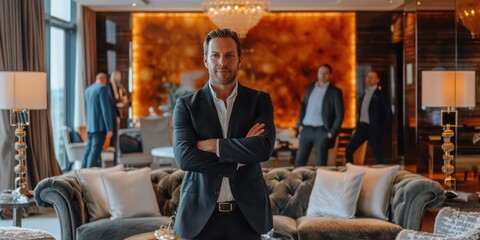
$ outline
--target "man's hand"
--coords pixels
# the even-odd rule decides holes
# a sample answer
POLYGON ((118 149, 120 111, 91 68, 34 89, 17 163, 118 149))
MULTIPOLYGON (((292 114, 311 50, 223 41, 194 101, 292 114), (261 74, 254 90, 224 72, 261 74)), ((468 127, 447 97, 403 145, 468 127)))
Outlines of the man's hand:
POLYGON ((328 139, 332 139, 333 135, 332 133, 328 132, 327 135, 328 139))
POLYGON ((255 123, 248 132, 246 136, 246 137, 250 137, 259 136, 265 132, 265 128, 264 130, 265 124, 263 123, 255 123))
MULTIPOLYGON (((265 124, 263 123, 255 123, 248 132, 246 136, 248 139, 248 137, 252 137, 259 136, 265 132, 265 128, 264 130, 265 124)), ((239 168, 244 166, 247 164, 239 163, 238 166, 239 168)))
POLYGON ((113 132, 111 131, 107 131, 106 136, 106 138, 111 138, 113 136, 113 132))
POLYGON ((303 128, 303 126, 299 126, 298 129, 298 133, 302 132, 303 128))
POLYGON ((197 148, 200 150, 213 153, 216 153, 217 143, 217 139, 206 139, 208 140, 203 140, 197 141, 197 148))

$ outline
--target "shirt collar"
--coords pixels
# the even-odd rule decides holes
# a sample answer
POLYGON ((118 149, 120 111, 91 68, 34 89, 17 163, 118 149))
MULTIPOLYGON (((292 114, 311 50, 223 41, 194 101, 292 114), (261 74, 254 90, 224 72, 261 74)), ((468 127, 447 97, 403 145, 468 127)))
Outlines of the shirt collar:
MULTIPOLYGON (((238 93, 238 82, 239 81, 235 80, 235 86, 231 93, 227 98, 227 100, 232 98, 236 96, 238 93)), ((209 80, 208 84, 211 92, 214 99, 218 99, 216 95, 216 93, 213 89, 211 85, 211 81, 209 80)))

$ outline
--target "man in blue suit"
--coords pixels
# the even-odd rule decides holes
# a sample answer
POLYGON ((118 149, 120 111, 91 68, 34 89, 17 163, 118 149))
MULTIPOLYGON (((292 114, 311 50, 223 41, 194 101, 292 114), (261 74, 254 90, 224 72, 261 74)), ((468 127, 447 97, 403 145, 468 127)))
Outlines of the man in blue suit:
POLYGON ((204 63, 209 73, 209 80, 205 86, 193 94, 177 99, 174 111, 174 151, 176 162, 186 173, 181 186, 180 199, 173 233, 185 239, 207 240, 216 239, 228 240, 261 239, 261 234, 266 233, 273 228, 272 214, 267 187, 263 177, 260 162, 268 160, 272 153, 275 141, 275 132, 272 103, 269 94, 242 86, 236 78, 239 67, 242 60, 240 42, 236 32, 225 29, 219 29, 209 32, 204 42, 204 63))
POLYGON ((87 88, 85 92, 86 117, 87 121, 87 145, 83 155, 82 168, 101 167, 101 151, 106 137, 111 137, 113 133, 113 127, 114 123, 113 114, 112 96, 107 85, 108 81, 107 75, 103 73, 99 73, 96 77, 96 82, 87 88))
POLYGON ((391 124, 392 114, 390 102, 386 94, 378 84, 380 80, 376 71, 372 71, 367 74, 365 81, 366 85, 366 89, 357 106, 358 114, 357 128, 353 136, 346 149, 346 158, 347 162, 353 163, 353 154, 360 145, 367 140, 374 154, 376 164, 383 164, 382 147, 382 136, 391 124))

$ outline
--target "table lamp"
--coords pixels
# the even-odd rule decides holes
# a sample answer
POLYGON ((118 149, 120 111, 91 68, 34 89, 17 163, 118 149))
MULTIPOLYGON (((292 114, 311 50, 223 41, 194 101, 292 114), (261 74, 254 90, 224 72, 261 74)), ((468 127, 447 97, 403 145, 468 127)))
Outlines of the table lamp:
POLYGON ((454 144, 449 140, 455 133, 450 127, 457 127, 457 113, 456 108, 463 107, 475 107, 475 71, 422 71, 422 106, 431 107, 446 107, 447 109, 441 111, 441 125, 443 128, 442 136, 443 140, 442 149, 444 153, 443 157, 444 163, 441 170, 447 175, 444 181, 447 192, 455 189, 456 183, 455 179, 451 176, 454 171, 454 167, 451 163, 455 158, 449 153, 455 149, 454 144))
POLYGON ((16 127, 14 135, 18 138, 15 144, 16 153, 15 158, 18 163, 13 170, 16 174, 15 183, 15 191, 30 198, 32 195, 27 186, 27 167, 26 163, 27 157, 26 151, 27 145, 25 141, 26 133, 24 128, 29 125, 29 109, 47 109, 47 91, 46 72, 41 72, 15 71, 9 72, 0 72, 0 109, 10 109, 10 125, 16 127))

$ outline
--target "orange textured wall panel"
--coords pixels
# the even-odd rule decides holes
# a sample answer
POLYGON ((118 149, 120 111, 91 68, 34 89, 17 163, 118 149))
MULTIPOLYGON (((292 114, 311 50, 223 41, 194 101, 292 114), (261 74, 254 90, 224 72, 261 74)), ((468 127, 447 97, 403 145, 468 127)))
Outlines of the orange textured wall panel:
MULTIPOLYGON (((263 17, 257 26, 250 30, 245 39, 241 39, 243 47, 243 59, 238 76, 239 82, 244 85, 267 92, 271 95, 274 104, 276 125, 282 127, 293 127, 298 120, 298 115, 306 84, 316 80, 318 66, 328 62, 333 68, 333 78, 332 83, 343 90, 345 105, 345 119, 342 127, 355 127, 355 57, 355 13, 271 13, 263 17)), ((133 30, 133 72, 134 86, 132 107, 134 117, 144 116, 148 115, 148 107, 152 106, 156 108, 167 101, 166 93, 169 89, 164 89, 164 82, 181 84, 181 78, 186 74, 197 72, 195 86, 198 90, 209 78, 203 63, 203 53, 202 44, 206 33, 216 27, 204 13, 133 13, 132 18, 133 30)))

